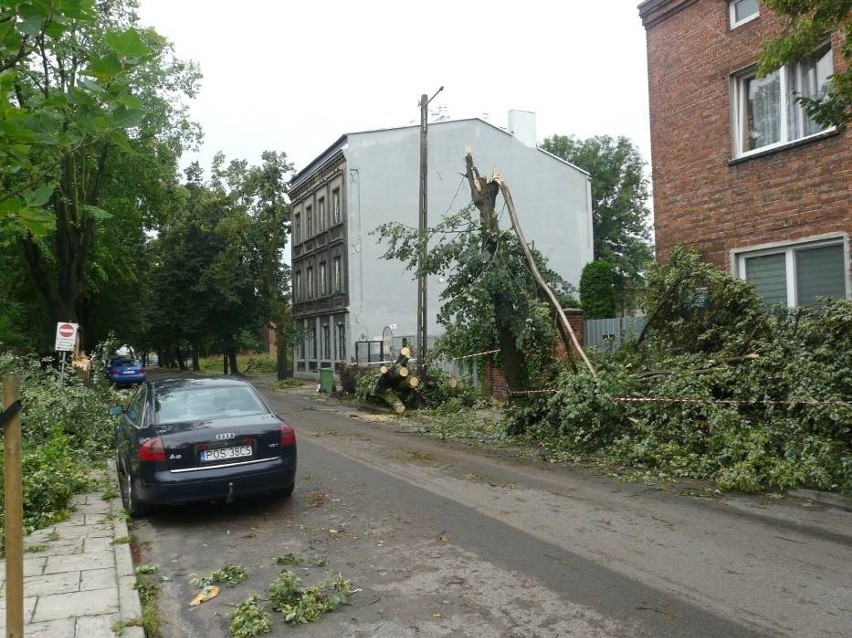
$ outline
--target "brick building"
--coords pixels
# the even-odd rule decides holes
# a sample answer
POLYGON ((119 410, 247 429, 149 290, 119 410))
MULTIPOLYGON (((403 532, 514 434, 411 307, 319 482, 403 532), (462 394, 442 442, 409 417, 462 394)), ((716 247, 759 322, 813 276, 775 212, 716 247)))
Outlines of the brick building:
POLYGON ((818 97, 825 89, 827 77, 842 68, 839 34, 828 36, 809 59, 759 80, 754 73, 764 39, 781 31, 783 22, 756 0, 647 0, 638 6, 647 39, 656 248, 662 261, 675 244, 695 245, 707 260, 753 283, 768 303, 812 304, 819 295, 852 297, 849 236, 852 231, 852 140, 848 127, 824 129, 808 118, 794 98, 796 94, 818 97))

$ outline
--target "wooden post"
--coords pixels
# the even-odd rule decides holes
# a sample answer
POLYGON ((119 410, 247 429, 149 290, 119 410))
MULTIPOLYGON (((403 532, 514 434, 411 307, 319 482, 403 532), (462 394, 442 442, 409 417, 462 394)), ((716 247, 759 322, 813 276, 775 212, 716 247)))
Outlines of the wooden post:
MULTIPOLYGON (((23 638, 23 526, 21 428, 19 414, 14 414, 5 427, 4 442, 5 466, 4 470, 5 490, 6 578, 6 638, 23 638)), ((8 374, 4 376, 4 405, 7 410, 19 400, 20 378, 16 375, 8 374)))

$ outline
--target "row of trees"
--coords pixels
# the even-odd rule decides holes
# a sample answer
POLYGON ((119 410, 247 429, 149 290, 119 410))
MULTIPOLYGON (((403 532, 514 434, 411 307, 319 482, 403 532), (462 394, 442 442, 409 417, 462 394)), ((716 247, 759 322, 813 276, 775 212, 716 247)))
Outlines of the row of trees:
POLYGON ((23 350, 50 351, 55 321, 79 322, 87 351, 112 332, 141 349, 156 350, 182 363, 186 349, 196 353, 202 348, 229 353, 234 370, 236 348, 243 342, 257 342, 257 326, 276 318, 284 323, 289 275, 281 255, 290 229, 285 187, 292 168, 284 153, 264 152, 260 166, 216 156, 206 181, 200 166, 192 165, 180 180, 178 159, 201 140, 200 127, 189 118, 186 102, 197 93, 201 75, 196 65, 177 59, 170 44, 152 29, 139 27, 136 0, 51 0, 0 0, 0 343, 23 350))
MULTIPOLYGON (((207 348, 233 353, 268 319, 286 327, 289 274, 280 257, 288 236, 287 178, 292 169, 284 153, 265 152, 259 166, 217 156, 206 180, 200 166, 191 166, 181 181, 177 168, 180 155, 200 142, 201 130, 189 119, 186 102, 196 94, 202 74, 195 65, 176 58, 170 44, 152 29, 139 27, 135 0, 0 0, 0 342, 24 349, 49 350, 55 321, 76 321, 83 326, 87 350, 114 330, 136 345, 175 354, 207 348)), ((645 166, 635 146, 626 138, 552 136, 541 147, 591 172, 596 266, 589 272, 592 293, 581 292, 581 301, 591 316, 608 313, 613 304, 601 297, 610 268, 616 305, 631 306, 630 293, 642 285, 643 273, 652 256, 645 166)), ((482 270, 481 252, 471 248, 502 239, 484 236, 449 245, 426 266, 434 272, 460 263, 443 315, 451 349, 489 341, 488 326, 466 325, 458 318, 501 291, 487 289, 511 280, 482 270)), ((816 35, 838 27, 844 37, 841 55, 849 61, 850 0, 771 1, 769 5, 790 20, 787 34, 768 43, 763 65, 766 70, 805 54, 816 35)), ((818 109, 839 124, 849 118, 848 68, 833 77, 835 92, 818 109)), ((530 292, 526 300, 513 300, 527 310, 517 329, 521 347, 548 322, 530 292)), ((477 224, 469 212, 448 220, 445 224, 477 224)), ((507 251, 506 273, 519 273, 510 261, 522 255, 507 251)), ((406 249, 401 243, 390 251, 404 258, 406 249)))

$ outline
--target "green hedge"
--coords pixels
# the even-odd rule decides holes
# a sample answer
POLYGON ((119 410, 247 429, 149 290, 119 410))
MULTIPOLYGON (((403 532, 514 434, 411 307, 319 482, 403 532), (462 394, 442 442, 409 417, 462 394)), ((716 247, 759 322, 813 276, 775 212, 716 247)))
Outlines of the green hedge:
MULTIPOLYGON (((38 361, 0 354, 0 374, 14 372, 20 377, 24 526, 26 533, 65 518, 72 494, 92 488, 92 470, 105 468, 107 459, 114 453, 113 422, 107 411, 109 405, 124 401, 129 391, 116 391, 104 382, 87 387, 73 374, 67 374, 60 384, 59 372, 51 368, 42 369, 38 361)), ((5 505, 0 503, 0 534, 5 526, 5 505)), ((4 455, 0 455, 0 489, 2 489, 5 474, 3 468, 4 455)))

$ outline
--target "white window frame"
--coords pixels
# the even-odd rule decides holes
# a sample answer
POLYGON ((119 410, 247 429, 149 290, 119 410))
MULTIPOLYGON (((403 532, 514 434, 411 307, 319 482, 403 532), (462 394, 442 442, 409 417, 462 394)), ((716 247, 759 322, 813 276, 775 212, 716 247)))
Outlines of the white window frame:
POLYGON ((331 361, 331 331, 330 324, 324 323, 322 326, 322 359, 325 361, 331 361))
POLYGON ((328 285, 328 280, 327 265, 325 261, 321 261, 319 265, 320 289, 320 296, 325 296, 329 294, 328 285))
POLYGON ((332 223, 336 225, 341 222, 340 195, 340 188, 336 188, 332 190, 332 223))
POLYGON ((300 244, 302 241, 301 212, 295 213, 293 222, 294 244, 300 244))
POLYGON ((346 355, 346 337, 345 324, 341 322, 342 323, 337 323, 337 341, 336 346, 338 350, 336 357, 339 360, 344 360, 346 355))
POLYGON ((760 11, 759 2, 755 12, 739 20, 736 17, 736 9, 739 4, 745 0, 730 0, 729 5, 730 23, 731 29, 738 27, 759 17, 760 11))
MULTIPOLYGON (((804 127, 803 121, 806 116, 803 107, 795 103, 796 93, 790 86, 790 66, 784 65, 767 78, 778 75, 780 100, 779 105, 780 133, 779 140, 753 149, 747 149, 745 141, 748 127, 748 97, 747 82, 756 77, 756 67, 752 66, 731 76, 731 92, 732 98, 731 121, 733 136, 732 142, 734 159, 763 153, 832 131, 835 127, 831 126, 807 135, 800 134, 804 127), (797 117, 798 137, 792 137, 790 130, 790 116, 797 117)), ((828 44, 829 48, 828 55, 833 58, 834 52, 830 41, 826 40, 815 50, 818 51, 828 44)), ((801 62, 794 67, 796 77, 801 77, 801 62)))
POLYGON ((306 272, 307 284, 307 299, 313 299, 315 295, 315 287, 313 267, 308 267, 306 272))
POLYGON ((318 232, 324 231, 326 228, 326 202, 325 197, 320 197, 317 201, 318 232))
POLYGON ((305 205, 306 227, 305 238, 308 239, 314 235, 314 230, 313 209, 312 205, 305 205))
POLYGON ((343 291, 342 257, 337 255, 333 260, 333 267, 334 271, 333 275, 334 279, 334 293, 339 293, 343 291))
POLYGON ((852 291, 852 281, 849 270, 850 256, 850 249, 848 236, 844 234, 840 235, 834 234, 807 238, 791 242, 774 242, 740 249, 732 250, 730 255, 732 270, 736 277, 746 280, 746 259, 751 258, 783 253, 785 257, 785 268, 787 307, 794 307, 798 305, 795 257, 796 251, 835 245, 843 245, 844 263, 846 267, 844 274, 846 286, 846 299, 850 298, 850 291, 852 291))

